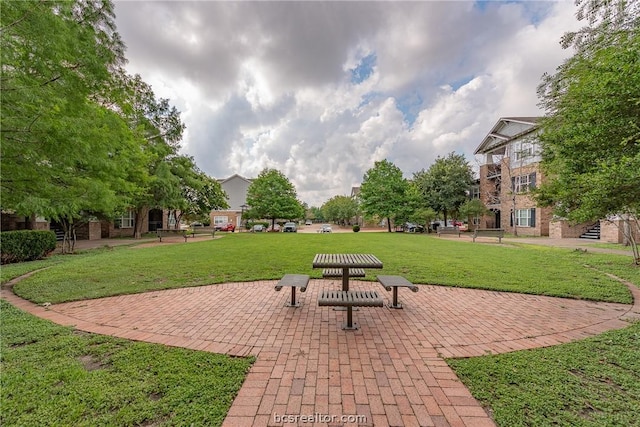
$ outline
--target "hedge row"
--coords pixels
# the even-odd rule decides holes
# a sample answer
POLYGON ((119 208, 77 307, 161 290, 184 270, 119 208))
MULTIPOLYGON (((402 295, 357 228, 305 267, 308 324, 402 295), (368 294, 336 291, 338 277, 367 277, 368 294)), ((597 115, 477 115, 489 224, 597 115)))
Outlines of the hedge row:
POLYGON ((41 259, 51 253, 56 247, 56 236, 53 231, 37 230, 20 230, 16 231, 9 231, 0 233, 0 260, 1 264, 13 263, 41 259))

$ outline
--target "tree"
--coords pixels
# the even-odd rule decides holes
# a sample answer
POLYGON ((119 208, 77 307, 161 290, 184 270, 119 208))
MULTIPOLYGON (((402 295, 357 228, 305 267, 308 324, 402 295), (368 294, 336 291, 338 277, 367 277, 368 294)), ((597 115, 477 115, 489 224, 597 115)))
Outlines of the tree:
POLYGON ((1 183, 4 209, 28 216, 41 215, 61 223, 65 231, 64 251, 72 248, 74 229, 78 223, 95 216, 106 217, 117 211, 135 189, 126 178, 141 160, 141 154, 129 129, 124 126, 119 114, 99 101, 114 97, 112 75, 124 62, 124 46, 115 30, 113 6, 109 1, 53 1, 49 2, 3 2, 0 17, 2 80, 0 87, 2 163, 1 183))
POLYGON ((172 198, 172 203, 164 206, 169 209, 170 213, 175 219, 177 228, 183 217, 192 220, 203 220, 209 217, 211 210, 224 209, 229 207, 227 201, 228 197, 222 188, 219 182, 209 177, 198 169, 192 157, 186 156, 178 156, 170 160, 170 164, 171 168, 170 172, 174 178, 178 180, 179 193, 172 198))
POLYGON ((356 200, 351 197, 339 195, 340 196, 335 196, 326 202, 322 207, 323 217, 331 221, 345 225, 349 223, 358 213, 358 205, 356 200))
POLYGON ((587 20, 588 26, 575 33, 567 33, 562 41, 564 47, 574 46, 576 53, 562 64, 553 75, 545 75, 538 89, 541 105, 548 113, 541 123, 542 165, 548 179, 537 191, 537 201, 544 206, 553 206, 555 214, 575 222, 583 222, 614 217, 622 218, 623 229, 628 243, 632 245, 636 262, 640 264, 640 257, 635 236, 640 235, 638 220, 640 215, 640 108, 640 8, 637 3, 618 0, 609 2, 578 2, 580 19, 587 20))
POLYGON ((156 99, 151 87, 141 80, 140 76, 129 76, 122 73, 117 76, 121 97, 118 101, 117 107, 126 121, 129 127, 136 136, 139 144, 145 154, 144 171, 131 176, 130 180, 136 184, 138 190, 130 205, 135 214, 134 237, 141 238, 143 220, 150 208, 165 208, 176 209, 186 203, 183 184, 187 177, 186 164, 190 174, 198 174, 193 160, 186 160, 178 154, 181 140, 185 127, 180 118, 180 114, 175 107, 171 107, 166 99, 156 99))
POLYGON ((376 161, 373 168, 369 169, 365 174, 361 186, 359 196, 361 202, 360 206, 364 214, 370 217, 377 216, 387 219, 387 223, 388 231, 391 232, 391 218, 395 216, 402 208, 406 201, 406 194, 408 187, 407 179, 403 178, 402 171, 392 163, 385 159, 381 161, 376 161))
POLYGON ((435 162, 431 165, 427 171, 422 170, 414 174, 414 181, 418 187, 424 199, 425 204, 434 210, 443 214, 446 225, 448 213, 456 212, 459 208, 467 199, 467 193, 474 180, 473 172, 469 163, 465 160, 464 156, 451 152, 445 157, 438 156, 435 162))
POLYGON ((460 206, 459 211, 460 215, 465 218, 478 218, 488 214, 490 212, 482 202, 480 199, 472 199, 468 200, 460 206))
POLYGON ((247 193, 247 203, 250 207, 246 215, 249 218, 261 218, 270 219, 273 227, 275 224, 276 219, 285 219, 292 220, 301 218, 304 214, 304 208, 297 198, 296 190, 287 177, 283 175, 280 171, 273 169, 265 168, 249 186, 247 193))

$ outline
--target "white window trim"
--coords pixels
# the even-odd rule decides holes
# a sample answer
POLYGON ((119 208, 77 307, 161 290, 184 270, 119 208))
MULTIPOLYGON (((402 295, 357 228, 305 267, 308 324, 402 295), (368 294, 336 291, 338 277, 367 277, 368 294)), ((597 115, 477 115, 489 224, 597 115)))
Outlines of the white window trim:
POLYGON ((514 187, 514 192, 517 193, 523 193, 528 191, 530 186, 530 175, 525 175, 515 176, 514 187))
POLYGON ((228 217, 229 216, 214 216, 214 225, 219 225, 226 224, 229 222, 228 217))
POLYGON ((120 224, 119 228, 133 228, 135 224, 135 219, 134 212, 131 210, 127 210, 119 219, 120 224))
POLYGON ((531 211, 528 207, 527 209, 516 209, 515 214, 515 220, 516 226, 521 227, 530 227, 531 215, 531 211))

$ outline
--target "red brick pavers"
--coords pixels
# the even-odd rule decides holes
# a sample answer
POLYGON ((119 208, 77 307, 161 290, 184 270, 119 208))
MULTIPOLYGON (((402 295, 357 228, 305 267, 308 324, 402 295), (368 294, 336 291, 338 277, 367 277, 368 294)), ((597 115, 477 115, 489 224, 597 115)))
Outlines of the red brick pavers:
MULTIPOLYGON (((363 308, 354 312, 354 320, 361 325, 358 331, 343 331, 341 327, 347 313, 317 306, 318 295, 323 288, 340 288, 339 282, 313 279, 306 293, 297 293, 302 306, 298 308, 284 307, 291 293, 274 291, 275 281, 239 283, 160 291, 59 304, 45 308, 23 301, 5 290, 2 296, 19 307, 59 323, 71 325, 86 331, 233 355, 256 355, 257 359, 225 419, 224 426, 318 425, 323 426, 355 425, 382 426, 472 426, 494 425, 492 420, 444 361, 442 357, 465 357, 545 346, 571 341, 628 325, 625 319, 640 316, 639 296, 636 291, 636 305, 601 303, 518 294, 423 285, 418 293, 400 292, 400 300, 405 303, 405 309, 363 308)), ((372 282, 352 281, 352 289, 377 289, 388 301, 391 295, 372 282)))

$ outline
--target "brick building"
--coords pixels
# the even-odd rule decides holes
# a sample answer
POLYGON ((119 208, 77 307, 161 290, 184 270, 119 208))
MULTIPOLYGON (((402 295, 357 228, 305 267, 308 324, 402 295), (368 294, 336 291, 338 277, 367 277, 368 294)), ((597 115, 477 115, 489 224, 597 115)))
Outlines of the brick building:
POLYGON ((505 117, 499 119, 480 144, 474 154, 483 156, 479 174, 479 198, 492 213, 479 220, 478 228, 501 228, 512 232, 517 231, 517 235, 540 236, 548 236, 550 231, 551 208, 539 208, 529 192, 545 179, 539 167, 541 159, 539 143, 537 137, 537 117, 505 117))

